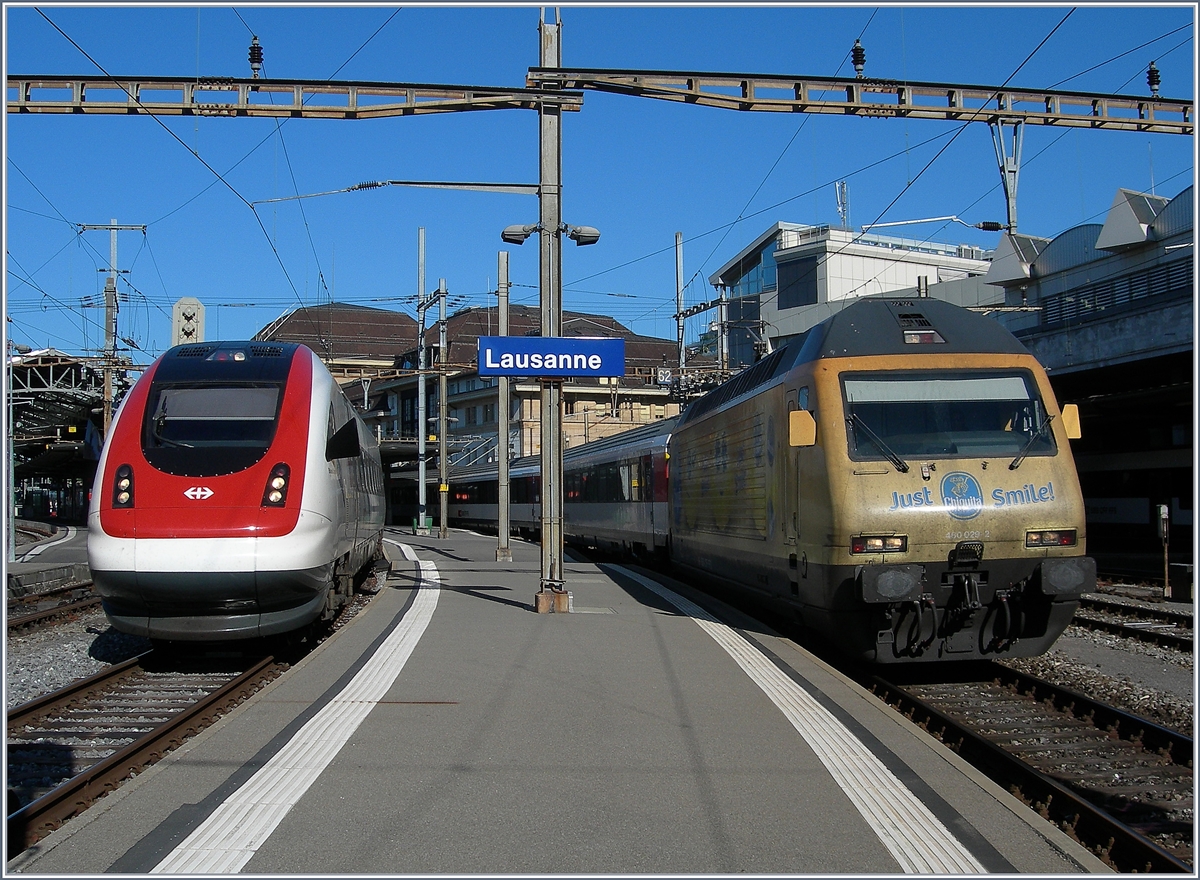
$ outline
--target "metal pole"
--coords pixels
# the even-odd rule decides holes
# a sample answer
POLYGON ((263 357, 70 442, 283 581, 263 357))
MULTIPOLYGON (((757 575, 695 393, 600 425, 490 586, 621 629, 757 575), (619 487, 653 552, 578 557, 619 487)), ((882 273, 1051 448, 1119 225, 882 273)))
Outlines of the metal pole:
MULTIPOLYGON (((509 543, 510 532, 509 439, 509 378, 501 375, 498 379, 499 398, 498 409, 497 458, 498 462, 498 544, 496 554, 496 562, 512 562, 512 555, 509 543)), ((498 255, 498 304, 499 336, 508 336, 509 284, 508 252, 500 251, 498 255)))
POLYGON ((686 355, 685 350, 685 320, 682 314, 684 309, 683 252, 682 232, 675 232, 676 259, 677 313, 678 361, 681 377, 685 366, 686 355))
MULTIPOLYGON (((541 418, 541 582, 536 606, 539 611, 568 611, 564 587, 562 513, 563 471, 561 417, 562 382, 557 380, 543 380, 541 386, 540 412, 541 418)), ((561 147, 560 106, 544 101, 539 106, 540 138, 540 292, 542 333, 544 337, 561 337, 561 147)), ((539 29, 542 67, 561 68, 560 23, 556 11, 553 25, 544 19, 544 10, 539 29)))
POLYGON ((1015 234, 1017 230, 1017 195, 1023 138, 1024 121, 1017 119, 999 119, 990 125, 993 136, 993 142, 1006 199, 1007 219, 1007 234, 1015 234), (1010 154, 1006 148, 1005 137, 1005 125, 1012 127, 1012 149, 1010 154))
POLYGON ((426 466, 428 425, 427 420, 425 317, 427 305, 425 295, 425 227, 420 227, 418 231, 418 314, 419 323, 418 338, 418 489, 418 515, 414 525, 414 534, 428 534, 426 525, 427 505, 426 466))
POLYGON ((110 266, 104 289, 105 303, 105 341, 103 374, 104 380, 103 425, 104 437, 108 435, 111 423, 113 404, 113 391, 112 374, 116 351, 116 327, 117 297, 116 293, 117 239, 117 222, 115 217, 110 220, 110 266))
POLYGON ((443 539, 448 538, 448 447, 447 438, 448 416, 448 394, 446 368, 446 283, 444 278, 439 281, 438 295, 439 299, 438 403, 439 483, 439 506, 440 512, 439 537, 443 539))
POLYGON ((116 280, 118 274, 117 265, 117 232, 123 230, 139 230, 145 233, 146 226, 140 225, 119 226, 114 217, 108 225, 79 224, 80 231, 97 230, 108 230, 110 234, 110 264, 104 290, 105 302, 105 339, 103 371, 104 380, 103 431, 106 437, 111 423, 113 405, 113 372, 116 361, 116 322, 118 307, 116 280))
POLYGON ((726 288, 722 287, 719 290, 718 323, 719 357, 719 370, 726 371, 729 367, 728 337, 727 330, 727 309, 726 288))
POLYGON ((15 498, 15 432, 13 399, 14 367, 11 341, 8 337, 7 321, 3 331, 7 367, 7 386, 6 433, 8 440, 8 450, 6 473, 7 490, 5 494, 7 509, 5 519, 7 534, 7 560, 10 564, 15 561, 15 521, 16 517, 15 498))

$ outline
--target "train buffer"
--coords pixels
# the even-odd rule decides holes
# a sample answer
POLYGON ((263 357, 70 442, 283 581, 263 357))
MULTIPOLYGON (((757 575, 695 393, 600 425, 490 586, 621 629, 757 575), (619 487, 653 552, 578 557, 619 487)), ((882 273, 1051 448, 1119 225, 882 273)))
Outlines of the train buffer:
POLYGON ((630 567, 568 560, 564 578, 574 600, 571 614, 536 614, 530 605, 539 580, 539 547, 513 539, 513 563, 494 562, 496 539, 455 530, 444 540, 395 528, 384 533, 391 564, 383 589, 353 621, 245 704, 9 863, 9 871, 60 874, 118 872, 315 874, 536 873, 1082 873, 1107 869, 1065 835, 867 693, 790 641, 685 586, 630 567))

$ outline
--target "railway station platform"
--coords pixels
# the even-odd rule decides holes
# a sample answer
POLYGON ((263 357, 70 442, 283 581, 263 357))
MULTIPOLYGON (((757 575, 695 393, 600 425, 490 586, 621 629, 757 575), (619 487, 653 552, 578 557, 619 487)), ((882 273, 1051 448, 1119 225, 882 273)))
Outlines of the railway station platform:
POLYGON ((539 579, 539 547, 513 539, 513 563, 496 563, 496 538, 454 531, 445 540, 387 530, 392 567, 386 584, 365 609, 305 659, 236 710, 8 864, 9 873, 485 874, 642 873, 671 874, 1108 873, 1107 867, 920 730, 789 640, 675 581, 659 584, 631 568, 576 562, 565 566, 572 613, 536 614, 532 606, 539 579))

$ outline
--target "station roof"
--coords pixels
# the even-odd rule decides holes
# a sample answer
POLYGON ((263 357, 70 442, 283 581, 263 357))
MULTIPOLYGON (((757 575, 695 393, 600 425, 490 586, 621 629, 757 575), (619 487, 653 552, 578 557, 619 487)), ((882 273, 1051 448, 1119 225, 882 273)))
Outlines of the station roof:
POLYGON ((344 303, 330 303, 296 309, 282 316, 255 334, 254 339, 258 341, 270 340, 303 343, 312 349, 324 360, 348 358, 394 358, 416 346, 417 322, 413 317, 402 312, 344 303))

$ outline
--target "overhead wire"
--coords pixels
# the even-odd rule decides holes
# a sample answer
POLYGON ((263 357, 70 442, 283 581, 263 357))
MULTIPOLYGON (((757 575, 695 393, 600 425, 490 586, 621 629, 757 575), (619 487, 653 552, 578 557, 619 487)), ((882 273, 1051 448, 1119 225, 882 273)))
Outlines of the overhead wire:
MULTIPOLYGON (((326 281, 309 222, 302 202, 298 202, 303 225, 317 269, 318 283, 329 297, 329 305, 332 306, 332 294, 326 281)), ((282 125, 289 120, 275 120, 275 133, 283 153, 296 196, 300 195, 298 183, 282 131, 282 125)), ((331 80, 359 54, 403 8, 399 7, 328 77, 327 81, 331 80)), ((311 313, 305 312, 314 334, 319 338, 323 338, 316 317, 311 313)), ((255 33, 239 12, 234 8, 234 13, 254 38, 255 33)), ((300 302, 301 308, 307 308, 307 304, 300 302)), ((269 97, 273 103, 273 94, 269 97)))
MULTIPOLYGON (((1161 40, 1189 27, 1191 25, 1185 25, 1137 46, 1101 63, 1061 81, 1050 88, 1054 88, 1080 76, 1088 72, 1095 70, 1123 57, 1127 56, 1138 50, 1161 40)), ((573 285, 621 269, 650 258, 655 257, 673 250, 673 246, 667 246, 631 260, 626 261, 611 268, 592 273, 577 280, 570 283, 573 285)), ((954 132, 950 142, 944 145, 942 149, 926 165, 919 173, 917 177, 913 179, 879 215, 875 222, 894 206, 895 204, 911 186, 949 147, 955 138, 957 138, 965 127, 965 123, 958 131, 954 132)), ((1055 26, 1029 55, 1013 72, 1005 81, 1001 88, 1007 85, 1028 62, 1066 21, 1070 16, 1074 10, 1072 8, 1055 26)), ((739 222, 750 217, 756 216, 756 214, 745 214, 743 210, 735 220, 707 232, 692 237, 689 241, 700 239, 712 234, 717 231, 730 229, 739 222)), ((828 181, 826 183, 805 191, 766 208, 756 213, 759 214, 774 210, 783 205, 812 193, 823 187, 828 185, 828 181)), ((891 160, 903 154, 904 151, 900 151, 881 160, 849 174, 843 175, 839 175, 839 179, 851 177, 867 169, 891 160)), ((1070 132, 1064 131, 1053 141, 1044 147, 1023 164, 1030 165, 1040 156, 1070 132)), ((1161 57, 1164 57, 1189 42, 1193 38, 1189 37, 1175 46, 1163 53, 1161 57)), ((977 204, 987 195, 999 188, 999 184, 987 189, 987 192, 971 203, 971 207, 977 204)), ((644 312, 638 317, 646 317, 658 311, 662 307, 660 306, 644 312)), ((1136 79, 1136 75, 1116 90, 1119 91, 1127 86, 1132 79, 1136 79)), ((931 138, 917 145, 919 147, 931 142, 937 138, 931 138)), ((700 270, 695 273, 689 281, 694 280, 696 276, 700 274, 700 270)), ((762 183, 755 191, 756 194, 761 189, 762 183)), ((939 138, 947 135, 943 133, 939 138)), ((1178 178, 1179 174, 1173 176, 1178 178)), ((959 212, 964 214, 965 210, 959 212)), ((766 302, 771 302, 769 298, 766 302)))
MULTIPOLYGON (((966 120, 951 134, 950 138, 938 151, 901 190, 876 217, 868 226, 876 224, 933 165, 941 157, 982 111, 982 106, 971 118, 966 120)), ((1072 8, 1063 17, 1013 71, 997 89, 997 93, 1009 83, 1071 16, 1076 9, 1072 8)), ((777 289, 774 294, 759 301, 759 307, 778 299, 779 293, 777 289)), ((833 256, 844 251, 850 244, 846 244, 830 255, 833 256)), ((668 251, 670 248, 663 248, 658 253, 668 251)), ((590 278, 602 273, 594 273, 590 278)), ((740 218, 733 223, 740 222, 740 218)))
MULTIPOLYGON (((296 301, 303 307, 305 305, 294 282, 293 282, 280 253, 271 238, 257 212, 246 198, 219 172, 196 151, 190 147, 180 138, 153 113, 149 113, 143 105, 133 95, 128 96, 134 102, 175 140, 197 159, 216 179, 213 183, 174 210, 158 219, 164 219, 189 204, 213 186, 219 182, 232 192, 238 199, 250 208, 260 228, 279 264, 284 276, 292 290, 296 301)), ((36 11, 78 51, 105 76, 112 80, 120 86, 119 81, 48 16, 45 12, 35 7, 36 11)), ((342 69, 362 51, 365 47, 395 16, 400 11, 399 7, 361 45, 334 72, 330 78, 342 69)), ((269 135, 229 169, 231 170, 239 165, 269 139, 269 135)), ((21 172, 35 189, 45 200, 45 196, 28 177, 21 172)), ((250 29, 241 15, 235 8, 234 12, 242 23, 250 29)), ((318 269, 322 283, 324 283, 323 274, 318 260, 318 269)), ((63 215, 59 212, 60 218, 65 222, 69 223, 63 215)), ((312 242, 310 232, 310 243, 313 247, 315 256, 315 243, 312 242)), ((275 134, 279 134, 279 125, 277 121, 275 134)), ((284 151, 286 156, 286 144, 284 144, 284 151)), ((53 206, 47 198, 47 202, 53 206)), ((280 139, 282 144, 282 135, 280 139)))
POLYGON ((261 220, 249 201, 196 151, 191 148, 173 131, 154 114, 149 112, 135 96, 129 93, 116 77, 111 74, 95 59, 39 8, 35 7, 36 11, 56 30, 95 66, 103 75, 111 80, 128 95, 130 101, 134 103, 219 180, 235 197, 250 209, 296 297, 299 301, 299 294, 278 251, 261 220))
MULTIPOLYGON (((713 248, 708 257, 700 263, 700 267, 692 276, 685 285, 690 284, 699 275, 733 228, 743 219, 744 214, 780 163, 796 139, 807 124, 810 117, 805 115, 800 124, 762 179, 749 198, 736 219, 726 227, 726 232, 713 248)), ((859 34, 860 41, 878 11, 878 6, 872 12, 859 34)), ((841 70, 853 52, 852 48, 846 54, 838 66, 837 71, 841 70)))
MULTIPOLYGON (((969 118, 962 123, 947 142, 938 151, 879 213, 868 226, 876 225, 952 145, 963 132, 972 124, 990 101, 990 98, 969 118)), ((1013 71, 995 91, 993 97, 1008 85, 1012 80, 1075 12, 1074 6, 1063 17, 1013 71)), ((871 279, 868 279, 853 290, 860 290, 877 279, 883 269, 871 279)), ((847 243, 828 256, 835 256, 845 251, 851 244, 847 243)), ((777 288, 773 297, 768 297, 765 302, 770 302, 778 299, 780 292, 777 288)), ((760 300, 759 309, 764 301, 760 300)), ((811 271, 815 273, 815 265, 811 271)))

